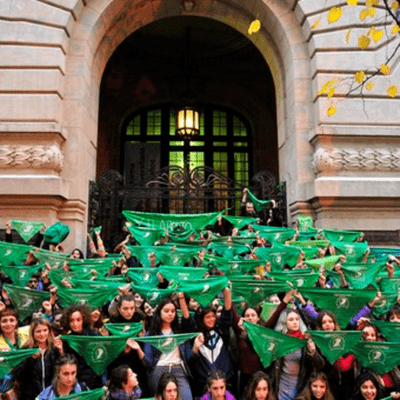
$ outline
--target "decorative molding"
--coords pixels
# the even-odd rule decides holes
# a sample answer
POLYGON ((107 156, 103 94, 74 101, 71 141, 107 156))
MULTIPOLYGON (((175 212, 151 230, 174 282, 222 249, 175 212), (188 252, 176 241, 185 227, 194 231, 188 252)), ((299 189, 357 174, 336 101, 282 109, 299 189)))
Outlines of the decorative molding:
POLYGON ((332 148, 328 149, 321 147, 314 152, 312 163, 313 170, 316 174, 325 172, 348 171, 400 171, 400 148, 391 150, 383 149, 375 149, 369 148, 357 150, 352 148, 346 149, 332 148))
POLYGON ((0 169, 12 169, 10 168, 25 169, 29 168, 61 171, 63 164, 64 157, 59 147, 55 145, 46 146, 44 145, 0 145, 0 169))

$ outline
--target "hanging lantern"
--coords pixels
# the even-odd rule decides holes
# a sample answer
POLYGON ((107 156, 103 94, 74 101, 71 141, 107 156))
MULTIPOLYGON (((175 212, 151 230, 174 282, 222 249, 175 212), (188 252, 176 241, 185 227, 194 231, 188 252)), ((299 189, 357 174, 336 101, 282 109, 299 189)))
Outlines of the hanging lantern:
POLYGON ((194 8, 196 5, 196 1, 194 0, 183 0, 182 2, 182 6, 185 11, 187 12, 191 12, 194 8))
POLYGON ((185 140, 189 140, 195 137, 199 134, 200 129, 199 124, 199 119, 200 115, 198 110, 193 107, 185 107, 178 110, 176 120, 177 124, 176 135, 185 140))

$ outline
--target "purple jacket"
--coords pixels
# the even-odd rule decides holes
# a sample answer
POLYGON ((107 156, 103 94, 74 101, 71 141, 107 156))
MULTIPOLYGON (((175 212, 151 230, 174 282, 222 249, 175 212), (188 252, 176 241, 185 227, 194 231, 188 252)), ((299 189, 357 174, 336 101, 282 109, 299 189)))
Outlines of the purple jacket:
MULTIPOLYGON (((225 400, 235 400, 234 396, 229 392, 227 390, 225 393, 225 400)), ((211 400, 211 396, 209 392, 207 392, 202 398, 201 396, 201 400, 211 400)))

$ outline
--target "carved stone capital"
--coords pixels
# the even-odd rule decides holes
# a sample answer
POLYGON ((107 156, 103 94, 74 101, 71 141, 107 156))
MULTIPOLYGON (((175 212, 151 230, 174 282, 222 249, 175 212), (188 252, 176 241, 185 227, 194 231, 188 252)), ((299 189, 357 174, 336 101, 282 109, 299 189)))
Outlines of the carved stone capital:
POLYGON ((313 156, 312 165, 313 169, 316 174, 321 173, 330 173, 338 171, 381 171, 396 172, 400 171, 400 149, 395 149, 391 150, 385 149, 375 149, 371 148, 361 149, 326 148, 320 147, 315 152, 313 156))
POLYGON ((64 158, 59 147, 55 145, 51 145, 47 146, 43 145, 0 145, 0 169, 10 169, 14 168, 19 169, 37 169, 61 171, 64 158))

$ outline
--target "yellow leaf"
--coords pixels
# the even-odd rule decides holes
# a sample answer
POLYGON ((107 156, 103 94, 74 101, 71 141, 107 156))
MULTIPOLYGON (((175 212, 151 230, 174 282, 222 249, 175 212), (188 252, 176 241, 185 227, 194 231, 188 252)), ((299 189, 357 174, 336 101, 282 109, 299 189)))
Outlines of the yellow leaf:
POLYGON ((362 10, 361 11, 359 17, 360 20, 363 21, 368 17, 369 13, 368 14, 368 9, 364 9, 362 10))
POLYGON ((365 49, 370 45, 371 39, 369 38, 365 35, 361 35, 358 39, 358 44, 361 49, 365 49))
POLYGON ((387 88, 387 92, 388 96, 392 97, 392 98, 396 97, 398 93, 398 89, 397 85, 392 85, 387 88))
POLYGON ((375 85, 376 84, 372 81, 368 82, 365 86, 367 90, 372 90, 375 85))
POLYGON ((391 32, 392 34, 396 34, 400 32, 400 27, 397 23, 396 25, 394 25, 391 32))
POLYGON ((375 31, 375 26, 372 26, 369 30, 367 34, 367 36, 368 36, 372 35, 375 31))
POLYGON ((337 83, 338 79, 339 78, 334 78, 332 79, 327 81, 322 87, 318 93, 320 95, 327 92, 333 85, 337 83))
POLYGON ((392 8, 393 10, 397 10, 398 9, 400 5, 398 1, 394 1, 392 4, 392 8))
POLYGON ((373 7, 369 7, 368 10, 368 15, 372 17, 376 15, 376 9, 373 7))
POLYGON ((331 87, 328 92, 327 95, 328 98, 330 98, 334 96, 335 92, 335 88, 333 87, 331 87))
POLYGON ((351 34, 351 29, 349 28, 346 35, 345 40, 346 43, 349 43, 351 34))
POLYGON ((316 20, 311 27, 311 29, 314 29, 318 27, 321 21, 321 18, 320 18, 316 20))
POLYGON ((379 0, 366 0, 366 6, 368 7, 372 7, 378 4, 379 2, 379 0))
POLYGON ((340 7, 332 7, 329 12, 327 17, 329 23, 333 23, 339 20, 342 14, 342 8, 340 7))
POLYGON ((259 20, 254 20, 250 25, 249 30, 248 28, 248 32, 251 36, 252 33, 255 33, 259 31, 261 27, 261 24, 259 20))
POLYGON ((361 83, 363 82, 365 78, 365 74, 364 71, 359 71, 355 73, 355 80, 357 83, 361 83))
POLYGON ((354 6, 358 4, 358 0, 347 0, 348 5, 353 6, 354 6))
POLYGON ((383 74, 386 75, 390 75, 390 73, 391 71, 389 66, 385 64, 381 64, 381 65, 380 69, 383 74))
POLYGON ((328 117, 330 117, 334 115, 337 111, 337 109, 332 105, 328 108, 327 113, 328 117))
POLYGON ((372 37, 375 43, 379 42, 379 40, 381 40, 384 34, 385 33, 381 30, 375 30, 372 35, 372 37))

